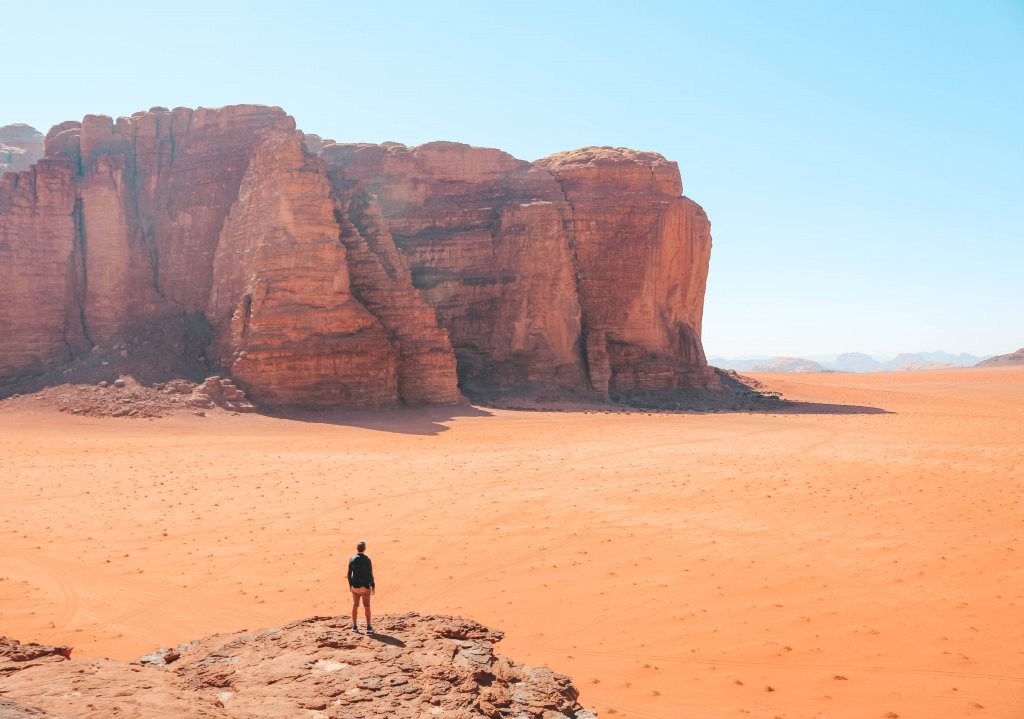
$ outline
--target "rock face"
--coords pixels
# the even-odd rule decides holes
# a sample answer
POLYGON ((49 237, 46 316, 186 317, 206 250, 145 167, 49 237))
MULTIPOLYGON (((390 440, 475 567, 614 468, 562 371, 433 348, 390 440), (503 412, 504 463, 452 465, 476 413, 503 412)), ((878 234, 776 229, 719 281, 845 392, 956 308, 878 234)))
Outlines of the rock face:
POLYGON ((494 654, 494 645, 503 635, 466 619, 406 614, 382 618, 374 636, 351 632, 348 617, 310 618, 279 628, 212 636, 172 649, 160 650, 130 664, 102 659, 83 661, 69 660, 70 648, 26 645, 0 637, 0 717, 51 717, 76 718, 204 716, 213 719, 252 717, 309 717, 357 719, 386 716, 398 719, 443 716, 455 719, 512 717, 596 719, 596 715, 582 708, 570 679, 544 668, 530 668, 494 654))
POLYGON ((462 388, 472 397, 514 394, 608 398, 625 401, 670 397, 680 389, 717 387, 717 376, 707 367, 700 341, 701 320, 711 242, 709 224, 701 208, 683 196, 677 166, 656 154, 613 148, 590 148, 527 163, 496 150, 440 141, 412 148, 401 145, 328 145, 321 151, 334 186, 363 188, 378 199, 381 213, 395 242, 408 259, 415 284, 452 338, 462 388))
POLYGON ((305 397, 317 397, 329 404, 364 406, 394 404, 397 400, 397 359, 384 326, 352 295, 345 247, 341 244, 329 185, 315 158, 306 155, 297 136, 271 139, 257 146, 239 192, 243 199, 233 206, 222 231, 213 263, 215 280, 207 311, 215 330, 215 356, 221 365, 254 391, 254 398, 273 403, 300 403, 305 397))
POLYGON ((497 150, 440 142, 421 146, 340 144, 296 131, 293 120, 277 107, 236 106, 218 109, 154 109, 115 121, 100 115, 58 125, 46 136, 46 159, 0 180, 0 368, 0 382, 38 374, 118 344, 164 343, 150 357, 174 355, 198 378, 217 371, 231 376, 255 403, 267 406, 371 407, 401 404, 440 404, 519 397, 675 404, 692 392, 723 392, 717 373, 707 367, 699 337, 711 241, 708 221, 700 207, 684 196, 677 166, 659 155, 617 148, 588 148, 527 163, 497 150))
POLYGON ((253 147, 264 134, 293 131, 293 121, 279 109, 241 106, 219 110, 155 109, 113 122, 109 117, 86 116, 82 123, 65 123, 52 128, 46 139, 46 158, 27 171, 0 177, 0 304, 21 310, 0 315, 3 343, 0 352, 0 378, 67 361, 133 332, 133 326, 170 324, 184 317, 202 317, 212 284, 213 257, 222 225, 235 199, 253 147))
POLYGON ((998 366, 1019 365, 1024 364, 1024 347, 1014 352, 1003 355, 995 356, 980 362, 976 366, 980 367, 985 366, 998 366))
POLYGON ((7 172, 16 172, 28 169, 31 165, 43 157, 44 151, 44 136, 29 125, 21 124, 13 124, 0 127, 0 174, 7 172))

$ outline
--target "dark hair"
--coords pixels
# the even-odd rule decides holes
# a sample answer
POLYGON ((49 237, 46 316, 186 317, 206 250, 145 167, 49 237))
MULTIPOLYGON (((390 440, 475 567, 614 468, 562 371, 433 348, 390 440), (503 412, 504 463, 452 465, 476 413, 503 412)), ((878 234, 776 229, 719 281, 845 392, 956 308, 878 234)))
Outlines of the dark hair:
POLYGON ((364 551, 366 547, 366 545, 365 541, 361 540, 360 540, 357 545, 357 551, 364 551))

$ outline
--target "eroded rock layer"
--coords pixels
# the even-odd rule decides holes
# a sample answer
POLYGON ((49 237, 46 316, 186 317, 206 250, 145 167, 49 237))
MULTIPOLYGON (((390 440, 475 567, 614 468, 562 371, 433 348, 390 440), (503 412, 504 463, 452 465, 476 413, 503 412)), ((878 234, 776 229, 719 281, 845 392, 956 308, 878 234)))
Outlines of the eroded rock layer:
POLYGON ((277 628, 212 636, 172 649, 159 650, 131 664, 104 659, 70 660, 70 648, 26 645, 0 636, 0 717, 62 717, 66 719, 181 717, 201 716, 216 719, 251 717, 319 717, 323 719, 366 719, 384 716, 400 719, 439 716, 455 719, 518 717, 593 719, 596 715, 582 708, 570 679, 545 668, 531 668, 495 654, 494 646, 503 634, 461 618, 401 614, 379 619, 376 634, 352 633, 347 617, 305 619, 277 628))
POLYGON ((367 407, 520 397, 674 403, 688 392, 722 389, 706 363, 699 337, 710 246, 708 218, 682 191, 677 166, 659 155, 616 148, 587 148, 528 163, 496 150, 439 141, 420 146, 339 144, 295 131, 294 121, 277 107, 237 106, 217 109, 154 109, 115 121, 99 115, 55 126, 46 137, 46 157, 25 171, 3 175, 0 187, 0 381, 34 375, 123 342, 131 347, 163 336, 167 353, 232 376, 254 401, 265 406, 367 407))

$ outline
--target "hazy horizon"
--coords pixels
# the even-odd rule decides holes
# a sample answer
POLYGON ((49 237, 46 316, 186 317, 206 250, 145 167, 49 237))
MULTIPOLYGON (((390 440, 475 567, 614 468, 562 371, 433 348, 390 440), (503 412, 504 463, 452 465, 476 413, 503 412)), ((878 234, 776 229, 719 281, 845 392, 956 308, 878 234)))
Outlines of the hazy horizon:
POLYGON ((952 2, 865 3, 846 6, 799 2, 764 4, 641 3, 627 14, 611 3, 522 4, 507 6, 390 4, 339 6, 326 2, 270 3, 200 3, 188 0, 154 20, 127 3, 104 3, 81 15, 73 3, 20 4, 4 10, 7 56, 28 59, 24 71, 8 70, 0 125, 24 121, 45 132, 51 125, 87 114, 127 115, 154 106, 217 106, 246 102, 279 105, 296 118, 299 129, 341 141, 397 141, 412 145, 442 139, 498 148, 529 160, 585 145, 609 145, 656 151, 679 163, 686 193, 709 212, 714 240, 704 322, 704 343, 708 356, 803 356, 855 351, 884 356, 928 346, 954 353, 1003 354, 1024 346, 1024 312, 1014 311, 1024 259, 1024 142, 1018 120, 1024 113, 1024 5, 1009 0, 970 5, 952 2), (53 21, 74 14, 74 23, 53 21))
MULTIPOLYGON (((988 355, 971 352, 957 352, 940 349, 932 350, 908 350, 892 353, 869 353, 856 350, 848 350, 840 352, 770 355, 759 353, 755 353, 736 356, 729 356, 710 352, 706 353, 709 360, 713 357, 722 359, 733 360, 771 359, 780 358, 807 359, 814 361, 830 361, 845 354, 854 353, 864 354, 878 361, 887 361, 904 354, 931 354, 943 352, 953 355, 959 355, 966 354, 984 359, 996 355, 988 355)), ((1011 350, 1000 354, 1006 354, 1016 350, 1011 350)))

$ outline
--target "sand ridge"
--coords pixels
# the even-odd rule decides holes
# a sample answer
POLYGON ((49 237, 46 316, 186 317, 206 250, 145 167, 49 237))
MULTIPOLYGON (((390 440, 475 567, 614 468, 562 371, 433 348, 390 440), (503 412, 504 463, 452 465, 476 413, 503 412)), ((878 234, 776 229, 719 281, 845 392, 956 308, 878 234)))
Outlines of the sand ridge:
POLYGON ((0 518, 0 632, 20 639, 74 644, 77 656, 108 655, 123 659, 209 633, 282 624, 303 616, 345 611, 344 566, 356 539, 365 537, 378 574, 377 612, 460 613, 507 632, 500 652, 572 675, 585 703, 609 717, 790 717, 953 716, 1018 717, 1024 715, 1024 579, 1021 537, 1024 478, 1024 367, 890 374, 757 375, 757 379, 792 399, 885 409, 874 414, 749 414, 543 413, 474 408, 315 416, 315 420, 221 415, 140 420, 76 417, 22 404, 0 403, 0 470, 5 510, 0 518))

